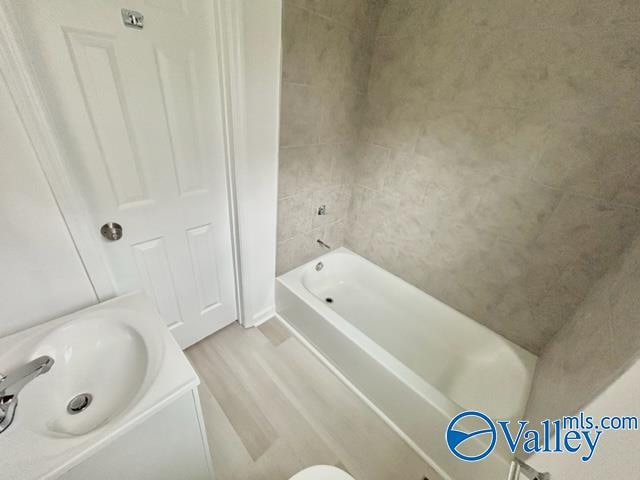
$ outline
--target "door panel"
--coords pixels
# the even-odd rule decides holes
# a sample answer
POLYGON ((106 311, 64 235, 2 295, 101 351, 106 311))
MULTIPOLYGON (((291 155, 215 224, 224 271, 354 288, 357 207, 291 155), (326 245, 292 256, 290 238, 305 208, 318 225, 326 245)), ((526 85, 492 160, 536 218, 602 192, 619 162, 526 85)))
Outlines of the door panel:
POLYGON ((171 328, 182 324, 182 319, 176 296, 174 276, 168 262, 168 256, 163 238, 159 238, 140 243, 132 246, 142 286, 150 297, 155 301, 157 309, 171 328))
POLYGON ((129 105, 124 97, 123 81, 115 54, 113 38, 96 33, 67 31, 65 34, 73 64, 77 75, 98 148, 100 156, 106 170, 105 178, 109 181, 117 206, 122 207, 142 201, 148 201, 148 195, 141 169, 139 155, 135 146, 134 129, 127 110, 129 105))
POLYGON ((164 114, 167 119, 169 135, 172 151, 172 158, 176 172, 180 194, 188 194, 205 190, 203 165, 204 161, 204 156, 200 131, 201 122, 196 119, 199 106, 194 55, 190 52, 166 52, 156 48, 155 53, 159 78, 163 95, 164 114))
POLYGON ((146 5, 152 6, 171 14, 180 14, 187 15, 187 0, 145 0, 146 5))
POLYGON ((123 239, 113 242, 101 239, 103 254, 117 294, 143 287, 154 301, 183 348, 236 319, 235 291, 229 210, 227 192, 221 88, 213 4, 210 0, 130 0, 125 8, 137 10, 146 16, 143 30, 129 29, 122 24, 119 1, 109 0, 90 2, 78 0, 14 0, 23 18, 25 34, 44 93, 51 110, 71 174, 76 178, 93 220, 97 237, 103 223, 114 221, 123 226, 123 239))
POLYGON ((218 306, 221 298, 219 286, 218 271, 215 256, 216 258, 213 228, 210 224, 203 226, 188 230, 187 235, 190 248, 191 258, 191 262, 195 275, 198 291, 201 315, 206 314, 210 310, 218 306))

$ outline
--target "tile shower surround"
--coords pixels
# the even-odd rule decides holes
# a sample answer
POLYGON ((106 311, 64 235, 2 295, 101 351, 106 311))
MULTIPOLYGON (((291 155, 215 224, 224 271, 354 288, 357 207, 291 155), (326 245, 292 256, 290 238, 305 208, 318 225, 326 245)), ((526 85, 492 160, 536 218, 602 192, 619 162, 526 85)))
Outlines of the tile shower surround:
POLYGON ((278 267, 280 274, 321 253, 314 240, 320 237, 334 248, 343 244, 535 353, 542 353, 552 338, 573 319, 593 289, 638 234, 640 221, 640 98, 636 93, 640 74, 640 3, 619 1, 455 1, 389 0, 386 4, 348 1, 285 2, 278 267), (328 217, 318 217, 314 212, 320 204, 327 204, 328 217))

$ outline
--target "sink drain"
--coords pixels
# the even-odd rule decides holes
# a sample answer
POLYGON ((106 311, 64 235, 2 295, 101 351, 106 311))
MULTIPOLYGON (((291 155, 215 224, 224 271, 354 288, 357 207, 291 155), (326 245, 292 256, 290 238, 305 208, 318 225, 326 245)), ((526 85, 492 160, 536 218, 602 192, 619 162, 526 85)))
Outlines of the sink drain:
POLYGON ((72 415, 78 414, 83 411, 91 404, 93 397, 90 393, 83 393, 77 395, 70 400, 67 406, 67 412, 72 415))
POLYGON ((325 301, 328 303, 333 303, 333 301, 334 301, 332 297, 328 297, 324 299, 326 300, 325 301))

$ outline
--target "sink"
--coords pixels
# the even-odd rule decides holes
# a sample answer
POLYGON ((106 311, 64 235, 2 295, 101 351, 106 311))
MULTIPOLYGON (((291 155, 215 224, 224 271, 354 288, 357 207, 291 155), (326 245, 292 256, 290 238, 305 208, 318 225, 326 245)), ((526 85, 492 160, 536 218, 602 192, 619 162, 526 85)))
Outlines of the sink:
POLYGON ((34 350, 34 356, 47 355, 55 359, 55 364, 50 371, 25 387, 19 398, 20 413, 25 417, 27 427, 44 435, 61 436, 84 435, 116 419, 133 405, 146 392, 158 373, 162 352, 158 329, 146 328, 144 323, 137 325, 131 313, 123 310, 114 319, 104 315, 88 316, 55 329, 44 337, 34 350), (87 394, 91 402, 77 412, 69 411, 70 401, 79 395, 87 394))
POLYGON ((149 299, 141 292, 120 297, 7 337, 0 338, 0 372, 5 373, 42 356, 49 356, 55 361, 50 370, 29 382, 19 394, 15 417, 12 424, 0 435, 0 450, 3 454, 2 479, 53 479, 120 435, 146 419, 176 398, 198 385, 198 377, 149 299))

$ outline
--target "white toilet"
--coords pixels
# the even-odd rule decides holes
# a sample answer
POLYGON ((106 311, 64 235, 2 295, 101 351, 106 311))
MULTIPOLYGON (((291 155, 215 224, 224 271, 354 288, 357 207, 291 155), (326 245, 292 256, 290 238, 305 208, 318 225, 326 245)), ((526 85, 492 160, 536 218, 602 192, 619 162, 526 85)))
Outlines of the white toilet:
POLYGON ((291 477, 290 480, 354 480, 353 477, 337 467, 324 465, 317 465, 305 469, 291 477))

